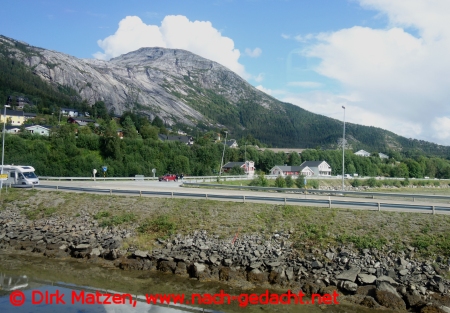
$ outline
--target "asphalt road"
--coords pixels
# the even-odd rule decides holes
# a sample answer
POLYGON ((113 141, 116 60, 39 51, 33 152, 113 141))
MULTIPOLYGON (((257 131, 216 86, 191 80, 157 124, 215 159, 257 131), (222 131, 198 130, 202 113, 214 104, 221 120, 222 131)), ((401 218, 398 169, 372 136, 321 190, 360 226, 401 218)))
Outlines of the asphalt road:
POLYGON ((181 187, 182 182, 136 181, 105 181, 99 180, 95 181, 47 181, 41 180, 41 185, 65 187, 72 187, 102 189, 107 189, 114 190, 114 194, 120 194, 120 190, 132 190, 146 192, 165 192, 166 195, 143 195, 145 196, 170 197, 170 193, 174 193, 177 198, 211 199, 225 201, 266 203, 275 204, 282 204, 284 199, 290 205, 298 205, 324 207, 329 207, 330 200, 333 208, 345 208, 371 210, 378 210, 377 203, 381 203, 381 211, 394 211, 424 213, 432 213, 432 205, 438 208, 436 213, 443 214, 450 214, 450 205, 447 203, 432 203, 428 201, 407 201, 387 199, 358 198, 354 197, 332 196, 308 194, 302 194, 271 192, 263 192, 244 190, 236 190, 201 188, 189 188, 181 187), (308 202, 302 203, 307 200, 317 200, 317 203, 308 202), (373 204, 371 208, 366 205, 369 203, 373 204), (224 200, 223 196, 230 197, 224 200), (250 199, 255 196, 259 199, 250 199), (215 194, 219 198, 214 198, 215 194))

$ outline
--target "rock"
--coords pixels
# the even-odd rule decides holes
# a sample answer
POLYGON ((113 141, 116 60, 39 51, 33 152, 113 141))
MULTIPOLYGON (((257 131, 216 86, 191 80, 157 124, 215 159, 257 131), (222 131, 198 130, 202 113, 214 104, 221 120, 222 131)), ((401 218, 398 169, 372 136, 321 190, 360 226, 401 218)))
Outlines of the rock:
POLYGON ((375 293, 375 298, 378 303, 387 308, 399 311, 405 311, 406 309, 406 305, 404 301, 401 298, 394 294, 388 291, 382 290, 376 290, 375 293))
POLYGON ((316 261, 313 261, 311 265, 313 267, 311 268, 315 268, 318 269, 323 267, 323 265, 320 261, 314 260, 316 261))
POLYGON ((375 297, 375 293, 376 287, 375 285, 367 285, 363 286, 359 286, 356 291, 356 294, 358 294, 366 296, 375 297))
POLYGON ((359 286, 355 283, 347 280, 342 280, 338 283, 338 287, 344 290, 351 292, 356 292, 358 287, 359 286))
POLYGON ((259 285, 268 281, 268 274, 257 269, 254 269, 247 274, 247 279, 248 281, 257 285, 259 285))
POLYGON ((137 250, 132 254, 136 257, 145 258, 147 258, 148 254, 148 251, 145 251, 137 250))
POLYGON ((395 280, 388 276, 382 276, 377 278, 377 282, 386 282, 394 286, 398 285, 398 284, 395 280))
POLYGON ((357 276, 360 272, 361 269, 359 267, 355 266, 356 267, 352 267, 348 270, 343 272, 337 276, 336 275, 336 279, 343 280, 345 280, 353 282, 355 281, 357 276))
POLYGON ((377 277, 373 275, 365 274, 360 273, 360 274, 357 275, 359 281, 363 284, 371 284, 375 282, 377 278, 377 277))
POLYGON ((400 294, 398 294, 397 290, 391 285, 389 283, 385 282, 381 282, 377 281, 377 290, 387 291, 391 293, 400 298, 401 298, 400 294))

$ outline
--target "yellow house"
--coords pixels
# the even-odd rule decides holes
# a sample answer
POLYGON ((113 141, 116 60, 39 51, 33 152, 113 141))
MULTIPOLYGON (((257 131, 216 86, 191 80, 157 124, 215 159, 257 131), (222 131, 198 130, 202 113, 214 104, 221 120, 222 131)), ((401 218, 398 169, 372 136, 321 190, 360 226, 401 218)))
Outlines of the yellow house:
MULTIPOLYGON (((24 123, 25 119, 25 115, 23 111, 7 110, 6 111, 6 121, 11 123, 11 125, 21 125, 24 123)), ((5 111, 1 109, 0 114, 0 123, 4 123, 5 115, 4 116, 5 111)))

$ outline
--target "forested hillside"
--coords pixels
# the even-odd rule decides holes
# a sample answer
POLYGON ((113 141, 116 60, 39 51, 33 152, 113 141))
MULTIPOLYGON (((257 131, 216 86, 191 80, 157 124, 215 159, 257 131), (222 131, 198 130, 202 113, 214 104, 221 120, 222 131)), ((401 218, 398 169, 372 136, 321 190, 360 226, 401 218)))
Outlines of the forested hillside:
MULTIPOLYGON (((52 114, 56 117, 62 107, 71 107, 90 114, 94 119, 101 118, 108 122, 116 107, 110 101, 99 96, 103 81, 108 81, 123 72, 128 73, 128 77, 121 77, 119 82, 128 87, 121 94, 126 93, 127 97, 121 105, 120 113, 130 111, 144 118, 159 116, 165 126, 184 130, 191 134, 228 130, 231 138, 243 138, 251 135, 265 145, 276 147, 338 149, 343 127, 342 121, 309 112, 297 106, 279 101, 257 90, 234 73, 214 62, 202 58, 187 51, 157 48, 147 48, 132 52, 107 62, 83 62, 73 57, 30 46, 6 37, 0 36, 0 99, 0 103, 6 103, 8 96, 12 96, 13 102, 19 96, 29 99, 31 104, 23 110, 47 115, 44 120, 49 121, 52 114), (145 91, 143 85, 152 83, 153 90, 145 91), (92 96, 88 99, 83 99, 82 94, 92 96), (162 110, 167 105, 172 112, 162 110), (24 60, 33 66, 25 66, 24 60), (106 79, 100 75, 111 75, 106 79), (58 82, 60 77, 66 84, 58 82), (76 66, 87 66, 83 69, 76 66)), ((423 141, 405 138, 383 129, 346 123, 346 138, 353 152, 360 149, 379 152, 398 151, 404 154, 424 153, 429 156, 450 157, 450 147, 423 141)), ((115 101, 122 98, 115 96, 115 101)))
MULTIPOLYGON (((88 127, 79 127, 72 125, 64 125, 54 128, 49 137, 27 133, 6 135, 5 156, 5 164, 21 164, 34 166, 38 175, 45 176, 91 176, 94 168, 98 170, 103 166, 108 166, 107 176, 127 177, 137 175, 153 176, 151 171, 154 167, 160 176, 167 172, 198 176, 218 174, 224 144, 215 142, 216 133, 211 132, 196 136, 194 145, 190 146, 177 142, 163 142, 157 139, 157 134, 162 130, 144 119, 138 119, 132 114, 128 114, 119 125, 114 121, 104 122, 97 128, 92 124, 88 127), (125 137, 121 140, 116 133, 118 127, 122 127, 125 137)), ((441 178, 450 178, 450 161, 440 158, 429 158, 420 153, 407 155, 402 155, 397 152, 391 152, 389 160, 382 160, 378 156, 362 157, 354 155, 352 151, 346 151, 345 166, 345 173, 357 173, 361 176, 414 177, 420 178, 425 176, 441 178)), ((316 160, 326 160, 331 166, 333 175, 342 173, 342 152, 338 150, 320 150, 312 149, 306 150, 300 155, 296 153, 275 153, 269 150, 261 151, 250 145, 254 139, 250 137, 239 140, 241 145, 238 149, 226 148, 224 162, 254 160, 257 169, 267 173, 276 165, 300 165, 303 161, 316 160), (249 145, 245 146, 246 141, 249 145)), ((237 168, 232 174, 240 174, 237 168)))

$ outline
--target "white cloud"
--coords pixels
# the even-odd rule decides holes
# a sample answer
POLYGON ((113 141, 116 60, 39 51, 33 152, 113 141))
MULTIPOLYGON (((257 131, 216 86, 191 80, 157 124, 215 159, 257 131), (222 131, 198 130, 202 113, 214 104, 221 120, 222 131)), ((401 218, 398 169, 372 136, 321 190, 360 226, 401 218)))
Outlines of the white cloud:
POLYGON ((262 51, 261 49, 257 47, 258 48, 256 48, 252 50, 248 48, 245 49, 245 51, 246 55, 247 55, 253 58, 259 57, 261 55, 262 51))
POLYGON ((282 33, 281 36, 283 39, 290 39, 291 36, 287 34, 282 33))
POLYGON ((323 85, 322 83, 310 81, 298 81, 294 82, 290 82, 289 81, 288 86, 300 87, 304 88, 308 88, 313 89, 322 87, 323 85))
POLYGON ((266 76, 262 73, 258 74, 258 75, 253 77, 253 79, 257 82, 262 82, 264 80, 264 76, 266 76))
MULTIPOLYGON (((444 131, 436 135, 436 123, 443 127, 446 121, 441 116, 450 116, 450 107, 447 103, 450 96, 450 53, 450 0, 408 0, 358 0, 363 7, 377 10, 386 15, 390 21, 386 29, 376 29, 357 26, 328 33, 323 33, 315 36, 316 41, 311 42, 303 52, 303 56, 320 59, 319 65, 313 69, 321 75, 338 81, 342 87, 342 94, 357 95, 358 100, 352 103, 363 115, 353 122, 383 127, 403 135, 437 142, 450 145, 450 132, 444 131), (413 36, 410 32, 413 28, 418 35, 413 36)), ((296 38, 302 41, 309 39, 309 35, 296 38)))
POLYGON ((255 87, 255 88, 269 95, 273 96, 277 95, 281 96, 286 94, 287 93, 283 90, 281 90, 275 89, 276 90, 266 88, 261 85, 259 85, 255 87))
POLYGON ((443 140, 450 138, 450 117, 446 116, 442 116, 444 117, 436 117, 433 122, 432 125, 433 128, 435 133, 435 137, 438 141, 443 140))
POLYGON ((102 40, 98 40, 98 45, 102 48, 104 52, 98 52, 94 54, 95 58, 106 60, 138 49, 142 47, 156 47, 184 49, 221 64, 245 78, 249 77, 243 65, 239 63, 240 51, 234 47, 233 40, 224 36, 207 21, 191 21, 183 15, 171 15, 165 17, 162 21, 160 26, 154 25, 147 25, 138 16, 128 16, 119 22, 119 26, 115 33, 102 40))

